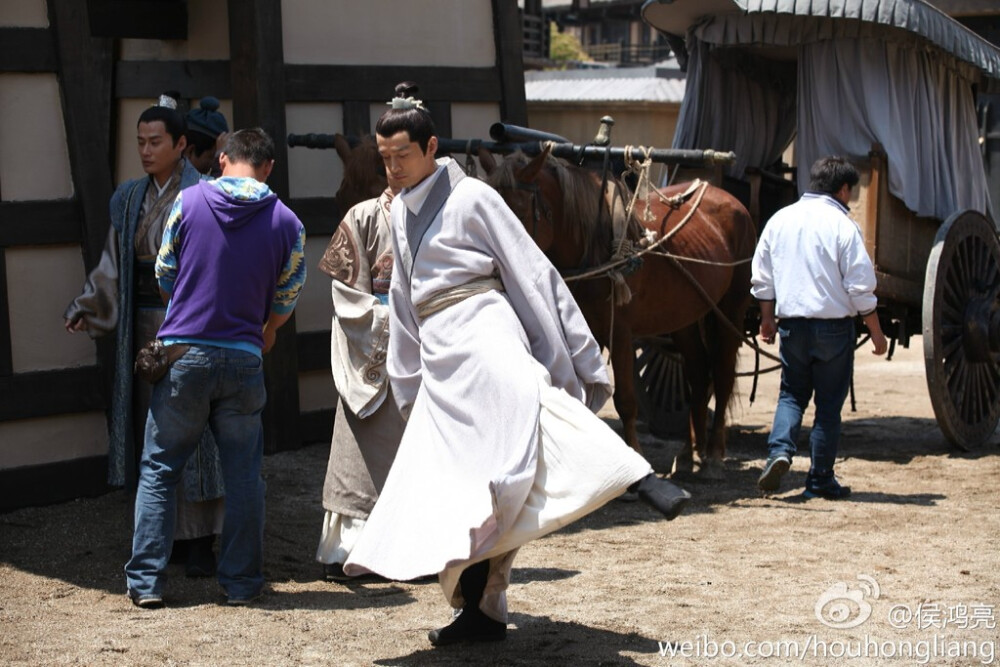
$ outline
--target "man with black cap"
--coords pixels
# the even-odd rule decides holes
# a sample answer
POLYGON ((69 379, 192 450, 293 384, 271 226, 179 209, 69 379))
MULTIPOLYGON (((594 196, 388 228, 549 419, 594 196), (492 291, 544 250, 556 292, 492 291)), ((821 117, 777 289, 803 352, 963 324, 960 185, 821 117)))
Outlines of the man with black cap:
POLYGON ((186 115, 187 130, 185 134, 187 145, 183 155, 200 173, 216 177, 221 175, 217 157, 219 149, 224 142, 229 129, 225 116, 219 110, 220 102, 216 97, 207 96, 200 99, 199 108, 190 110, 186 115))

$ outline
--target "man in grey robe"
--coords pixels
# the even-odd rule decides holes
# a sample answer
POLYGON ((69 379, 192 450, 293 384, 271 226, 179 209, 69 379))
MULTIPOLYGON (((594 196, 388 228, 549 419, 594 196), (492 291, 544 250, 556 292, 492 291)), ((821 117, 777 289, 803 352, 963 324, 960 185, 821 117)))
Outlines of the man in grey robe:
POLYGON ((377 141, 389 174, 404 188, 393 203, 391 217, 395 267, 392 275, 388 368, 394 396, 407 422, 400 446, 380 497, 344 568, 349 575, 368 571, 405 581, 437 572, 446 599, 461 612, 450 625, 428 633, 432 645, 499 640, 506 638, 506 591, 514 556, 521 545, 578 519, 634 486, 642 499, 671 519, 679 514, 691 495, 653 474, 651 467, 594 414, 611 395, 608 376, 600 351, 565 283, 494 189, 466 175, 452 159, 434 162, 437 140, 429 113, 413 98, 396 98, 376 126, 377 141))
MULTIPOLYGON (((182 156, 186 146, 184 117, 176 110, 176 102, 165 95, 159 105, 144 110, 137 123, 138 151, 146 176, 127 181, 116 188, 110 202, 111 224, 99 264, 88 274, 82 293, 64 311, 65 327, 71 333, 86 331, 93 339, 115 332, 116 340, 109 434, 109 485, 136 489, 138 465, 153 386, 134 380, 133 369, 136 351, 155 337, 166 313, 153 273, 165 223, 174 200, 181 190, 197 183, 202 176, 182 156)), ((174 552, 178 556, 183 549, 188 576, 213 576, 215 564, 212 546, 215 535, 221 532, 224 492, 217 448, 208 431, 187 465, 179 489, 177 541, 183 546, 174 552)))
POLYGON ((390 206, 397 190, 391 180, 389 186, 379 197, 359 203, 349 210, 333 235, 319 265, 320 270, 332 277, 331 293, 333 306, 331 341, 331 368, 338 395, 333 434, 322 499, 325 512, 317 556, 327 581, 345 581, 351 578, 343 572, 343 566, 375 503, 394 459, 404 425, 391 393, 386 366, 389 326, 388 294, 393 263, 389 217, 390 206))

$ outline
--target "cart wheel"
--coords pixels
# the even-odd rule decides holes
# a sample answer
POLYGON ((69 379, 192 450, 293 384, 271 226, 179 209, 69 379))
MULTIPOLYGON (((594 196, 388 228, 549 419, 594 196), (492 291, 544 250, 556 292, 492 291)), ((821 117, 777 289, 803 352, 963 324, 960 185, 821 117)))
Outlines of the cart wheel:
POLYGON ((1000 243, 995 229, 985 217, 973 210, 952 215, 939 229, 928 260, 925 282, 922 319, 925 365, 929 392, 936 418, 946 438, 957 447, 967 450, 981 446, 993 434, 1000 420, 1000 243))
POLYGON ((661 438, 684 437, 688 427, 689 395, 683 372, 683 358, 674 349, 669 337, 637 339, 635 346, 636 358, 634 370, 639 407, 639 417, 645 422, 651 434, 661 438))

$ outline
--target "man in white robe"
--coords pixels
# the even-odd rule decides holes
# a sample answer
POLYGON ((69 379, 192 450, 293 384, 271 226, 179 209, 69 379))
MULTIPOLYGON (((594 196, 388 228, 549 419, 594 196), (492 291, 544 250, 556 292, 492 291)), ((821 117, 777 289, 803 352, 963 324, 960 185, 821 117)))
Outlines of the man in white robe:
POLYGON ((435 646, 467 641, 492 641, 506 638, 506 590, 514 557, 519 546, 576 520, 634 486, 641 497, 671 519, 678 515, 691 495, 652 473, 651 467, 594 414, 612 393, 601 353, 567 287, 497 193, 479 180, 467 177, 453 160, 434 161, 437 143, 430 117, 417 100, 397 98, 376 125, 377 141, 388 171, 404 188, 392 205, 391 222, 395 265, 392 276, 388 366, 393 392, 407 426, 380 498, 344 568, 348 574, 370 571, 401 581, 437 573, 447 600, 462 611, 449 626, 429 632, 435 646))

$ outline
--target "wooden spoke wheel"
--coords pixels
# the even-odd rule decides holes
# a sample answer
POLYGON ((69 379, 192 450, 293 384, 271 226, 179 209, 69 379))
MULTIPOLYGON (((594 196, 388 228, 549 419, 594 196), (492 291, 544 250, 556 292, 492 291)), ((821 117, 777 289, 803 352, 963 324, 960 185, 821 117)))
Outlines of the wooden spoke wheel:
POLYGON ((928 260, 924 291, 922 320, 925 364, 929 392, 936 418, 946 438, 960 449, 968 450, 981 446, 994 433, 1000 420, 1000 243, 993 225, 982 215, 972 210, 952 215, 939 229, 928 260))
POLYGON ((650 433, 661 438, 686 436, 688 426, 689 394, 683 371, 683 358, 673 347, 670 337, 661 337, 638 339, 635 345, 636 359, 634 367, 634 377, 639 407, 639 418, 646 423, 650 433))

